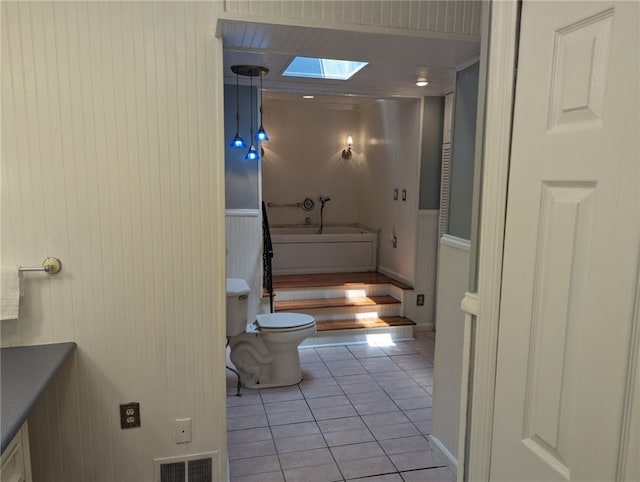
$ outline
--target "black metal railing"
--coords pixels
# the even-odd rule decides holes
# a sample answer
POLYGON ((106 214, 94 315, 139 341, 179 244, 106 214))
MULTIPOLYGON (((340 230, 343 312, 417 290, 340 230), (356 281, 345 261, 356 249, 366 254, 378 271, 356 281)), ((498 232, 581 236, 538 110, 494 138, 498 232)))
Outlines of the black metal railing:
POLYGON ((268 292, 270 301, 270 312, 274 313, 274 299, 273 286, 272 267, 273 249, 265 203, 262 201, 262 220, 263 242, 263 289, 268 292))

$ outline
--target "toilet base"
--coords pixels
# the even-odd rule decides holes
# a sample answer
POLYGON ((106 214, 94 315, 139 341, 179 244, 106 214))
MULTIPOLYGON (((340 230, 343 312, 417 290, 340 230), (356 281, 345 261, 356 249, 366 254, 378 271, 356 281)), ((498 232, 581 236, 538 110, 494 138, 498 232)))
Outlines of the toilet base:
POLYGON ((302 375, 298 350, 298 346, 303 339, 315 332, 315 325, 307 329, 288 333, 279 333, 275 336, 265 333, 244 333, 237 336, 229 337, 230 353, 230 358, 240 374, 240 380, 243 386, 250 389, 270 388, 295 385, 302 380, 302 375))

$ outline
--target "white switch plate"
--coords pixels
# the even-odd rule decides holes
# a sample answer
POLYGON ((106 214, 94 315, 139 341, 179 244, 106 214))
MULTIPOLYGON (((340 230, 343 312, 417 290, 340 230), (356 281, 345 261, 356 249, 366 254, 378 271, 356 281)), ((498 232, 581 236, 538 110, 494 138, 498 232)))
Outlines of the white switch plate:
POLYGON ((175 439, 176 443, 186 443, 191 442, 192 438, 191 431, 191 418, 184 418, 182 419, 175 419, 175 439))

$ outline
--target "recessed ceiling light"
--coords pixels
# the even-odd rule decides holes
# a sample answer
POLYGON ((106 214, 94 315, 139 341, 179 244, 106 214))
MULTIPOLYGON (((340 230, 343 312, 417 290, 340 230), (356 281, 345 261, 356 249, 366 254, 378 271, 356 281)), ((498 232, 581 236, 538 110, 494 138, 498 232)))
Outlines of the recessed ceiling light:
POLYGON ((429 82, 427 80, 423 79, 419 79, 416 83, 417 86, 422 87, 427 86, 429 82))
POLYGON ((305 99, 313 99, 316 97, 313 95, 303 95, 302 98, 305 99))

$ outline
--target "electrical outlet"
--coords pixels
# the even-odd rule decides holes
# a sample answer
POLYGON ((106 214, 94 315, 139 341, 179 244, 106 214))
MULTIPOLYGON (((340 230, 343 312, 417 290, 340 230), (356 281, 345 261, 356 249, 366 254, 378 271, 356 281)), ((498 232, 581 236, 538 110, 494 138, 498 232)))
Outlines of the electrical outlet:
POLYGON ((140 402, 130 402, 129 404, 120 404, 120 415, 121 429, 126 429, 133 428, 141 426, 140 411, 140 402))
POLYGON ((176 428, 175 436, 175 440, 177 444, 182 443, 186 443, 191 442, 192 438, 191 433, 191 418, 184 418, 182 419, 175 419, 175 430, 176 428))
POLYGON ((425 295, 423 294, 418 294, 416 300, 417 307, 418 306, 423 306, 425 301, 425 295))

